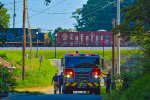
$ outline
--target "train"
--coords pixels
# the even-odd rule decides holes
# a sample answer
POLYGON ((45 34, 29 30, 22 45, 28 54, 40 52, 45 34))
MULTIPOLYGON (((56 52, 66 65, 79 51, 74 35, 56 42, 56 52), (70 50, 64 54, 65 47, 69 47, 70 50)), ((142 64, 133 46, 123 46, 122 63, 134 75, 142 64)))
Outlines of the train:
MULTIPOLYGON (((48 36, 48 33, 41 32, 41 29, 37 29, 39 28, 35 29, 30 29, 32 36, 32 45, 33 47, 37 46, 37 40, 38 42, 38 46, 41 47, 57 46, 58 47, 91 47, 108 46, 108 47, 112 46, 112 35, 113 33, 108 31, 104 31, 86 32, 57 32, 56 35, 55 39, 48 36), (51 40, 51 44, 50 42, 51 40)), ((23 33, 22 28, 10 28, 8 29, 0 29, 0 47, 21 47, 23 43, 23 33)), ((129 46, 129 43, 125 37, 123 38, 121 38, 121 46, 129 46)), ((27 27, 26 29, 26 38, 27 44, 25 45, 29 46, 30 41, 27 27)))
MULTIPOLYGON (((97 31, 95 32, 58 32, 57 35, 56 45, 59 47, 93 47, 106 46, 110 47, 108 46, 112 46, 112 34, 114 33, 107 31, 97 31)), ((127 40, 128 39, 124 37, 124 38, 119 39, 121 40, 121 46, 128 46, 129 44, 127 40)))
MULTIPOLYGON (((22 28, 10 28, 6 29, 0 29, 0 46, 3 47, 21 47, 23 42, 22 43, 23 37, 23 32, 22 28)), ((47 41, 48 37, 48 34, 46 33, 41 32, 41 29, 30 29, 32 37, 32 46, 36 46, 37 44, 37 39, 38 41, 38 46, 43 47, 48 45, 47 41)), ((28 30, 29 31, 27 27, 26 29, 26 42, 28 47, 30 42, 29 39, 30 41, 29 36, 28 30)))

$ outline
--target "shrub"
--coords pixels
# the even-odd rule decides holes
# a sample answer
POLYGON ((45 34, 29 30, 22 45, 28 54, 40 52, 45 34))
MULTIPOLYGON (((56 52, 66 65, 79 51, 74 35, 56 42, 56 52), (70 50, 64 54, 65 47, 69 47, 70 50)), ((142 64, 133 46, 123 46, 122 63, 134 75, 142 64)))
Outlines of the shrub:
POLYGON ((13 90, 14 89, 16 84, 15 85, 15 80, 12 75, 8 70, 7 68, 2 66, 1 64, 0 67, 0 94, 6 93, 13 90))

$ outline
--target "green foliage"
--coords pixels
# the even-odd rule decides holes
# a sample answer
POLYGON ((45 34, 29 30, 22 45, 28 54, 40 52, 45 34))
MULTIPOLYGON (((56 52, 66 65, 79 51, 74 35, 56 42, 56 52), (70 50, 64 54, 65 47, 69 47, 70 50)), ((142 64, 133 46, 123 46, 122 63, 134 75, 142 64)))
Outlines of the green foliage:
MULTIPOLYGON (((18 85, 17 86, 18 88, 27 87, 32 87, 45 86, 49 86, 52 80, 52 78, 56 72, 57 70, 55 66, 50 65, 50 61, 48 59, 44 59, 40 67, 40 64, 39 59, 34 59, 33 61, 32 68, 26 68, 26 72, 25 79, 24 81, 18 80, 17 81, 18 85)), ((30 66, 30 63, 28 59, 26 65, 29 66, 30 66)))
MULTIPOLYGON (((16 69, 14 73, 13 74, 17 80, 16 79, 17 86, 16 86, 17 88, 30 87, 46 86, 50 85, 51 81, 52 81, 52 77, 53 77, 57 70, 58 69, 54 66, 50 64, 50 60, 49 59, 45 59, 45 56, 41 64, 41 67, 40 64, 40 59, 38 58, 33 58, 32 63, 33 63, 31 68, 30 65, 30 59, 26 59, 25 76, 25 80, 23 82, 21 78, 22 72, 21 68, 22 64, 22 54, 21 50, 5 50, 7 51, 3 50, 5 51, 0 51, 0 55, 1 55, 5 53, 5 56, 9 59, 7 59, 12 65, 16 67, 16 69)), ((29 54, 29 51, 26 52, 29 54)), ((40 55, 38 56, 42 56, 44 55, 40 55)), ((48 54, 47 56, 49 56, 48 54)))
MULTIPOLYGON (((88 0, 86 4, 81 8, 76 9, 75 13, 74 11, 73 14, 73 18, 75 18, 77 22, 77 24, 75 26, 78 31, 96 31, 102 29, 104 29, 110 31, 112 30, 112 19, 115 18, 116 18, 116 4, 114 0, 88 0)), ((120 0, 122 1, 121 3, 121 5, 122 3, 121 8, 124 6, 126 6, 132 3, 133 0, 120 0)))
POLYGON ((4 6, 0 1, 0 9, 4 6))
POLYGON ((7 12, 9 11, 5 8, 3 6, 0 10, 0 28, 8 28, 10 16, 7 12))
POLYGON ((6 54, 7 53, 2 52, 4 53, 0 53, 0 57, 4 59, 8 59, 8 58, 6 54))
POLYGON ((55 41, 56 43, 55 38, 55 34, 57 34, 59 32, 68 32, 77 31, 74 29, 67 29, 60 27, 57 28, 53 31, 55 32, 51 34, 50 37, 52 41, 52 46, 55 46, 55 41))
POLYGON ((51 0, 45 0, 45 2, 46 6, 50 4, 51 2, 51 0))
MULTIPOLYGON (((120 31, 123 35, 127 37, 137 45, 141 48, 140 49, 143 53, 141 54, 140 61, 136 64, 133 66, 129 66, 130 68, 125 72, 121 74, 122 80, 121 87, 114 91, 113 90, 111 94, 105 97, 105 100, 149 100, 150 98, 150 78, 149 80, 150 74, 150 45, 149 47, 150 41, 150 35, 148 31, 150 30, 150 7, 149 9, 150 4, 149 0, 136 0, 133 4, 124 9, 123 10, 123 11, 125 15, 124 23, 116 28, 117 32, 120 31)), ((134 57, 137 58, 139 57, 134 57)))
MULTIPOLYGON (((3 53, 5 53, 8 59, 7 59, 10 63, 16 67, 16 69, 14 73, 13 73, 17 80, 17 88, 28 87, 45 86, 46 86, 50 85, 52 78, 52 77, 55 73, 57 70, 55 66, 51 65, 50 64, 50 59, 54 59, 54 50, 39 50, 39 57, 42 56, 44 58, 40 68, 39 58, 34 58, 33 57, 32 65, 32 69, 30 66, 30 59, 26 59, 26 74, 25 79, 23 82, 21 79, 22 69, 21 71, 22 60, 22 56, 21 58, 22 52, 21 50, 2 50, 4 51, 0 51, 0 56, 3 53)), ((57 50, 57 59, 63 58, 64 56, 64 54, 68 53, 75 52, 75 50, 57 50)), ((110 63, 111 61, 111 50, 105 50, 105 61, 106 63, 110 63)), ((134 53, 130 53, 129 54, 130 50, 121 50, 121 54, 122 53, 126 55, 130 56, 134 53)), ((89 53, 93 53, 102 54, 102 50, 88 50, 89 53)), ((81 53, 87 53, 87 50, 78 50, 80 54, 81 53)), ((35 50, 33 51, 34 57, 35 57, 36 51, 35 50)), ((29 54, 29 53, 28 49, 26 53, 29 54)), ((135 52, 136 54, 136 51, 135 52)), ((30 55, 29 56, 30 58, 30 55)))
POLYGON ((10 16, 7 12, 9 11, 5 8, 4 8, 2 3, 0 1, 0 42, 2 42, 0 46, 2 45, 2 48, 4 43, 5 43, 6 39, 5 34, 4 35, 2 30, 4 30, 4 28, 8 28, 9 26, 10 16))
POLYGON ((132 5, 127 7, 128 8, 123 9, 123 13, 125 14, 124 23, 120 26, 118 26, 116 30, 119 31, 121 31, 122 34, 127 37, 132 41, 138 45, 140 46, 142 51, 145 52, 145 53, 148 57, 150 54, 149 49, 150 51, 150 36, 149 32, 150 28, 150 10, 149 6, 150 6, 149 0, 136 0, 136 2, 132 4, 134 5, 132 5))
POLYGON ((16 83, 15 85, 15 80, 13 76, 10 72, 9 73, 7 68, 2 66, 1 64, 0 66, 0 94, 4 93, 5 92, 12 91, 15 87, 16 83))
POLYGON ((49 40, 49 45, 52 46, 53 44, 53 40, 52 33, 50 31, 48 34, 49 39, 48 42, 49 40))
POLYGON ((113 13, 115 13, 113 8, 115 6, 110 6, 104 10, 100 10, 100 8, 104 7, 104 5, 106 5, 113 0, 88 0, 87 3, 88 4, 83 5, 83 7, 82 8, 78 8, 73 14, 73 17, 77 20, 77 24, 75 26, 78 31, 95 31, 101 29, 111 30, 112 27, 111 22, 112 18, 115 18, 115 14, 113 13))
POLYGON ((150 78, 149 80, 150 75, 144 75, 146 76, 142 76, 136 80, 133 81, 130 85, 130 87, 125 90, 121 88, 121 89, 114 91, 112 91, 112 93, 104 97, 104 100, 149 100, 150 98, 150 78))

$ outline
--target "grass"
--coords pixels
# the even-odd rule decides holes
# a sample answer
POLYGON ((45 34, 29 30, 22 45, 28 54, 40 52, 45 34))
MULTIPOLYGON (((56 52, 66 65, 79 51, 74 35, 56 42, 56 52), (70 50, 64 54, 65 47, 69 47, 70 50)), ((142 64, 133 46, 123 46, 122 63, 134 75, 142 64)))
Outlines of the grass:
MULTIPOLYGON (((7 57, 7 59, 6 60, 10 62, 12 65, 16 67, 16 71, 13 74, 15 75, 17 84, 17 88, 34 87, 43 86, 47 86, 51 84, 52 78, 56 72, 57 70, 56 66, 54 66, 50 65, 50 60, 44 58, 41 64, 41 67, 40 64, 39 58, 33 58, 32 63, 32 67, 30 67, 30 59, 26 59, 25 74, 25 79, 23 82, 21 78, 22 73, 21 68, 22 68, 21 63, 22 65, 22 57, 21 57, 22 55, 20 50, 3 50, 5 51, 0 51, 0 55, 5 53, 7 57)), ((27 53, 29 52, 28 50, 27 53)))
MULTIPOLYGON (((14 74, 17 80, 16 79, 17 84, 17 88, 34 87, 42 86, 46 86, 50 85, 51 81, 53 76, 57 70, 58 69, 54 66, 50 65, 50 60, 48 59, 54 59, 54 50, 39 50, 39 58, 35 58, 36 51, 34 49, 33 54, 34 56, 32 62, 32 67, 30 67, 30 59, 26 59, 25 74, 25 80, 23 81, 22 82, 21 77, 22 71, 21 73, 22 66, 21 68, 22 62, 22 51, 20 50, 1 50, 0 53, 0 57, 3 57, 8 61, 14 66, 17 68, 17 69, 14 74), (40 68, 40 64, 39 60, 40 56, 43 56, 43 60, 41 66, 40 68)), ((63 58, 64 54, 65 54, 69 52, 71 53, 76 51, 74 50, 57 50, 57 59, 63 58)), ((136 53, 140 53, 138 51, 134 50, 121 50, 121 54, 123 55, 130 56, 136 53)), ((112 56, 111 50, 105 50, 104 55, 105 53, 105 57, 104 57, 106 62, 111 62, 111 58, 112 56)), ((96 53, 101 55, 102 54, 102 50, 78 50, 80 54, 81 53, 88 53, 86 52, 92 53, 96 53)), ((28 49, 26 53, 29 54, 29 50, 28 49)))
POLYGON ((113 90, 111 94, 104 95, 103 98, 105 100, 150 100, 150 77, 149 79, 150 75, 145 75, 140 78, 136 80, 131 84, 127 90, 123 90, 121 89, 114 91, 113 90))

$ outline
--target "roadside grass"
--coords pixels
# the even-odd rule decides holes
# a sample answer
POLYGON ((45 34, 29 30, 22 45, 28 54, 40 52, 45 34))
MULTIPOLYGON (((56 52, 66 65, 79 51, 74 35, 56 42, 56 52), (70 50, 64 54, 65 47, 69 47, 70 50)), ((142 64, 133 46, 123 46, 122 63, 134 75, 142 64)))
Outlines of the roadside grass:
POLYGON ((106 93, 106 86, 101 86, 101 95, 105 95, 106 93))
MULTIPOLYGON (((34 87, 45 86, 49 86, 51 84, 52 78, 56 72, 57 70, 56 66, 51 66, 50 64, 50 60, 44 58, 41 64, 41 65, 40 67, 40 62, 39 58, 35 58, 33 57, 32 63, 32 67, 30 67, 30 58, 26 59, 25 74, 25 80, 22 81, 21 74, 22 76, 22 65, 21 67, 22 63, 22 51, 20 50, 3 50, 5 51, 0 51, 0 55, 5 53, 7 57, 7 59, 6 60, 10 62, 12 65, 16 67, 16 69, 14 73, 13 73, 16 78, 17 85, 16 88, 34 87)), ((28 50, 27 53, 29 52, 28 50)))
MULTIPOLYGON (((30 60, 29 50, 25 51, 27 52, 25 53, 29 55, 29 57, 27 60, 26 58, 25 75, 25 80, 22 81, 21 78, 22 70, 22 51, 20 50, 1 50, 0 53, 0 57, 2 57, 8 61, 14 66, 16 67, 16 71, 14 72, 15 78, 16 76, 17 88, 35 87, 44 86, 49 86, 51 83, 53 75, 55 74, 57 70, 56 66, 50 65, 50 59, 55 59, 54 56, 55 51, 53 50, 39 50, 39 57, 37 58, 35 57, 36 53, 36 50, 33 50, 33 54, 32 67, 30 67, 30 60), (43 60, 40 68, 40 56, 43 56, 43 60)), ((76 51, 77 50, 56 50, 57 54, 56 59, 58 59, 63 58, 64 54, 68 53, 72 53, 76 51)), ((105 58, 104 56, 106 62, 111 62, 112 53, 111 50, 105 50, 104 52, 105 56, 105 58)), ((130 56, 134 54, 139 53, 138 51, 134 50, 121 50, 121 54, 123 54, 127 56, 130 56)), ((78 50, 80 54, 81 53, 96 53, 102 55, 103 51, 101 50, 78 50)))
POLYGON ((133 82, 129 87, 127 90, 119 89, 115 91, 111 91, 113 92, 110 94, 104 95, 103 98, 105 100, 150 100, 150 77, 149 79, 150 75, 145 75, 140 78, 134 81, 133 82))

